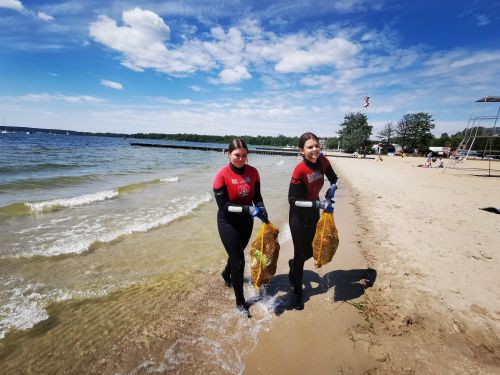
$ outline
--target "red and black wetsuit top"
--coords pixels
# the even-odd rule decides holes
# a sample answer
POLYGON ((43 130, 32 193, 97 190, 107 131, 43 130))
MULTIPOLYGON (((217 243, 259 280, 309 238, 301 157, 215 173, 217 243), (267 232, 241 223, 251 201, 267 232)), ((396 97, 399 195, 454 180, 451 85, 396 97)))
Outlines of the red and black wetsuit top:
POLYGON ((234 213, 228 211, 228 206, 237 206, 242 207, 242 213, 248 214, 248 206, 253 203, 257 206, 263 206, 263 201, 260 190, 260 178, 257 169, 249 165, 245 165, 241 168, 237 168, 230 163, 219 170, 216 175, 213 182, 213 188, 215 196, 219 209, 225 213, 234 213))
POLYGON ((335 184, 338 178, 333 169, 328 159, 321 154, 314 164, 306 159, 305 159, 295 167, 295 168, 291 178, 288 197, 289 203, 293 208, 295 205, 295 201, 315 201, 319 199, 318 195, 324 183, 324 176, 326 175, 330 183, 335 184))

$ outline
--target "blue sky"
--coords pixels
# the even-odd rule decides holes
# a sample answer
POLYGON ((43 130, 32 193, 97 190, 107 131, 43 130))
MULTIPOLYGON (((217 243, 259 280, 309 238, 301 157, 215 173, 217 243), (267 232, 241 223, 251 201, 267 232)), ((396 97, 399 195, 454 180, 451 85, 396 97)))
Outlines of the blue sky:
POLYGON ((297 135, 310 130, 321 136, 335 136, 346 112, 365 111, 363 96, 371 96, 366 112, 375 134, 389 121, 397 122, 405 113, 425 111, 435 118, 437 137, 443 132, 454 133, 465 128, 474 100, 487 96, 500 96, 500 3, 492 1, 473 1, 320 0, 268 1, 206 0, 202 1, 0 0, 0 117, 5 117, 7 125, 54 128, 90 131, 273 135, 297 135))

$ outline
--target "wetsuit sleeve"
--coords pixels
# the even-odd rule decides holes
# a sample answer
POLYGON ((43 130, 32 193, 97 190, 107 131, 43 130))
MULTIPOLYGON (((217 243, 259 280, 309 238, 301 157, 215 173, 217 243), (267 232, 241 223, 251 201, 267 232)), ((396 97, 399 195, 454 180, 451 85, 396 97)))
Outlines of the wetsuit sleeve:
POLYGON ((259 207, 263 207, 264 205, 263 199, 261 194, 260 181, 256 181, 254 185, 254 194, 253 201, 255 205, 259 207))
POLYGON ((219 209, 227 213, 245 214, 249 214, 249 205, 238 205, 233 203, 228 200, 228 194, 227 189, 224 184, 221 188, 213 188, 216 201, 219 209), (230 212, 229 207, 237 208, 241 206, 241 212, 231 211, 230 212))
POLYGON ((298 201, 304 201, 305 198, 304 198, 307 194, 307 189, 304 183, 302 182, 294 183, 292 178, 292 181, 289 186, 288 199, 289 203, 291 206, 295 206, 295 202, 298 201))
POLYGON ((331 184, 336 184, 338 177, 334 171, 331 165, 329 165, 326 170, 325 173, 326 176, 330 183, 331 184))
POLYGON ((296 201, 305 201, 307 196, 307 187, 305 182, 304 182, 298 169, 298 167, 296 167, 292 175, 289 187, 288 198, 289 204, 294 207, 296 201))

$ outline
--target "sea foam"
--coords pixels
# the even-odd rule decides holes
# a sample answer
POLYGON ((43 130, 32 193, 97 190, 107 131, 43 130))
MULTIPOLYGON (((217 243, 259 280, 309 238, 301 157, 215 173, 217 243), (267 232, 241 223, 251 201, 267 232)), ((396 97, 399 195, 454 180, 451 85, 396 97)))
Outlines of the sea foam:
POLYGON ((40 239, 52 245, 46 246, 39 246, 35 245, 31 248, 19 253, 16 257, 45 256, 56 256, 66 254, 78 254, 89 250, 94 243, 108 243, 124 235, 128 235, 137 232, 145 232, 149 230, 169 223, 179 218, 189 214, 200 205, 211 200, 211 196, 208 192, 200 197, 188 197, 178 198, 168 201, 164 205, 152 208, 142 208, 114 218, 115 228, 110 230, 109 223, 109 219, 106 215, 99 217, 88 218, 80 221, 78 228, 74 227, 69 227, 57 233, 57 238, 52 234, 40 235, 40 239))
POLYGON ((0 339, 3 339, 8 332, 13 329, 24 330, 28 330, 37 324, 49 318, 46 308, 50 303, 66 301, 75 298, 92 298, 105 296, 114 290, 124 288, 135 284, 132 282, 125 282, 114 285, 106 285, 94 290, 81 291, 77 290, 71 291, 65 291, 58 289, 50 289, 46 285, 39 283, 28 283, 20 276, 11 276, 7 279, 0 279, 5 287, 0 294, 1 299, 8 302, 0 305, 0 339))
POLYGON ((67 207, 72 207, 84 205, 102 201, 109 199, 115 198, 119 195, 118 191, 114 190, 108 190, 89 194, 87 194, 71 198, 61 199, 57 199, 45 201, 37 202, 26 202, 25 205, 30 208, 31 211, 35 213, 44 212, 50 211, 67 207))
POLYGON ((125 193, 140 189, 156 183, 170 183, 179 181, 179 177, 175 176, 173 177, 167 177, 155 180, 129 185, 115 189, 92 193, 70 198, 63 198, 37 202, 27 202, 23 204, 33 213, 47 212, 65 208, 86 205, 118 197, 121 193, 125 193))

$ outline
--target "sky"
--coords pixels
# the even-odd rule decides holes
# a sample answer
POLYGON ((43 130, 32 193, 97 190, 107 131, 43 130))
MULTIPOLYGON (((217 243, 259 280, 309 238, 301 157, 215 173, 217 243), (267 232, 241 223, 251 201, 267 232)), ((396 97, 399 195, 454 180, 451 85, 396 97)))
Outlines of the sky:
MULTIPOLYGON (((160 1, 98 0, 0 0, 0 116, 7 125, 100 132, 137 133, 177 133, 296 136, 310 130, 321 136, 336 136, 345 115, 351 112, 365 112, 375 135, 390 121, 395 123, 408 113, 428 112, 435 120, 434 134, 455 133, 465 128, 475 100, 488 96, 500 96, 500 2, 488 0, 401 1, 397 0, 301 0, 287 1, 199 0, 160 1), (365 96, 369 96, 369 106, 364 108, 365 96)), ((492 104, 482 104, 490 112, 492 104)))

